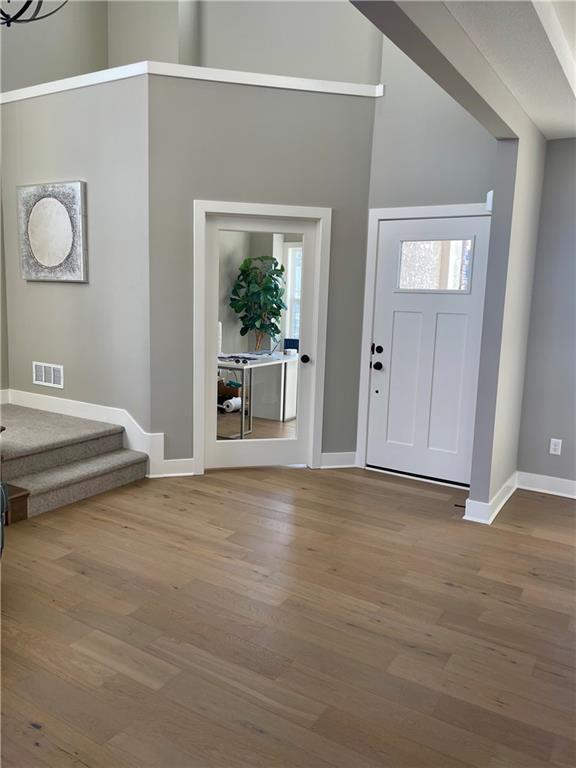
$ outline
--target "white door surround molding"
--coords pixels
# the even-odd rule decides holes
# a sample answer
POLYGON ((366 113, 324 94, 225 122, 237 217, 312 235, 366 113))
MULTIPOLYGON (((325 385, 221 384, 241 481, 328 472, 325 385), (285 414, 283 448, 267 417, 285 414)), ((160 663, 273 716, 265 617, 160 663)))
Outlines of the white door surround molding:
POLYGON ((310 468, 317 468, 321 466, 325 360, 331 225, 331 208, 222 201, 195 200, 194 205, 193 280, 193 403, 193 449, 196 473, 203 473, 206 465, 206 343, 206 304, 207 220, 209 216, 232 216, 266 218, 305 221, 314 226, 315 272, 314 287, 316 298, 314 325, 317 329, 313 390, 313 404, 310 433, 311 438, 307 448, 306 463, 310 468))
POLYGON ((149 463, 147 477, 153 478, 196 474, 194 458, 174 459, 165 459, 164 454, 164 433, 147 433, 126 409, 85 402, 27 391, 10 389, 3 390, 0 399, 1 404, 11 404, 79 418, 90 419, 119 425, 125 428, 125 442, 127 448, 145 453, 149 456, 149 463))

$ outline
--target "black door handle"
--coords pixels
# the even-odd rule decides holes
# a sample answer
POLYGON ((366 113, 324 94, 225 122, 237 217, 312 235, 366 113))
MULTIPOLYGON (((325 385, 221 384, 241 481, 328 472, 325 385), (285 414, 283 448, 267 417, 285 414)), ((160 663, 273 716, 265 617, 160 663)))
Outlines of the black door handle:
POLYGON ((379 371, 383 369, 383 364, 380 362, 375 362, 373 365, 373 369, 379 371))
POLYGON ((307 354, 303 354, 300 359, 302 363, 306 364, 306 363, 310 362, 310 358, 307 354))

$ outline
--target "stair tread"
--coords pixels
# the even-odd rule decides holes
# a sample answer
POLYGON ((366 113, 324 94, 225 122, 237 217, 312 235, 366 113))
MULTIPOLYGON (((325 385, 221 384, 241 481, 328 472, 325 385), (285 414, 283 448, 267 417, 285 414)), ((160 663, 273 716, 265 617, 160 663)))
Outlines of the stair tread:
POLYGON ((30 491, 31 495, 36 495, 77 483, 132 465, 146 462, 148 458, 146 454, 128 449, 122 449, 108 453, 103 454, 16 478, 13 483, 30 491))
POLYGON ((2 423, 7 429, 2 435, 2 460, 7 461, 53 450, 64 446, 77 444, 124 432, 123 426, 64 415, 15 405, 4 405, 2 409, 2 423))

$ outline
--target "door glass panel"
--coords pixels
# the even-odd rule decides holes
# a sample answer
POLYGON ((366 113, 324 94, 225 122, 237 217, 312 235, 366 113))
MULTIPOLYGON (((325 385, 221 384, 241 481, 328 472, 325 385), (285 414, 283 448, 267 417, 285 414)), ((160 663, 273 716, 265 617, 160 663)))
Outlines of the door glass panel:
POLYGON ((218 326, 217 395, 216 411, 218 440, 295 439, 297 420, 298 355, 300 338, 303 245, 303 235, 221 230, 218 232, 219 284, 218 326))
POLYGON ((401 246, 398 289, 406 291, 452 291, 470 293, 473 243, 472 238, 464 240, 438 240, 402 241, 401 246))

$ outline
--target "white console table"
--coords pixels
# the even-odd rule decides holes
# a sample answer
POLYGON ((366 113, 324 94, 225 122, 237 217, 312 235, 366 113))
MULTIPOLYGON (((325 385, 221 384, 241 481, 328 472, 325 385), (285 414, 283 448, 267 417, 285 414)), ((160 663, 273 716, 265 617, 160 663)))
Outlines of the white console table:
POLYGON ((286 401, 286 366, 291 363, 297 363, 298 355, 286 355, 279 353, 254 356, 252 352, 244 355, 219 355, 217 361, 217 370, 237 371, 240 375, 240 384, 242 392, 242 404, 240 410, 240 431, 237 435, 226 436, 218 435, 218 439, 244 439, 246 435, 252 433, 253 421, 252 394, 253 374, 255 369, 278 365, 282 365, 282 396, 281 421, 285 421, 286 401), (246 428, 246 416, 248 416, 248 428, 246 428))

